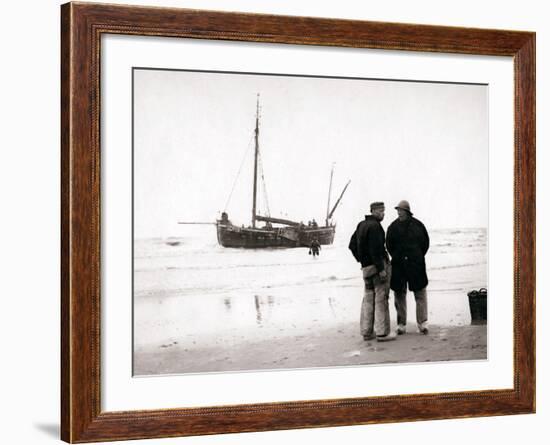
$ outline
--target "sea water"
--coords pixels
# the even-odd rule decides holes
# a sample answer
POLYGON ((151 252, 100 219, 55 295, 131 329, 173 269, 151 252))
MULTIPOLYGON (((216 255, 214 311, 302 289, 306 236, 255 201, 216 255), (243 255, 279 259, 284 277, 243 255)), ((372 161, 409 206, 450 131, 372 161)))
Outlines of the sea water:
MULTIPOLYGON (((165 238, 137 239, 134 243, 134 350, 143 350, 181 339, 206 346, 220 338, 229 339, 230 343, 268 339, 273 336, 296 336, 315 326, 324 328, 343 323, 357 323, 363 290, 360 267, 347 248, 348 240, 337 235, 333 245, 323 246, 319 257, 313 258, 306 248, 241 249, 223 248, 217 244, 215 228, 211 226, 187 226, 184 236, 165 238)), ((485 228, 430 230, 431 245, 426 259, 429 282, 428 291, 429 323, 441 325, 462 325, 470 323, 467 291, 487 286, 487 236, 485 228)), ((409 322, 414 321, 414 296, 408 292, 409 322)), ((390 302, 391 317, 394 322, 393 295, 390 302)))

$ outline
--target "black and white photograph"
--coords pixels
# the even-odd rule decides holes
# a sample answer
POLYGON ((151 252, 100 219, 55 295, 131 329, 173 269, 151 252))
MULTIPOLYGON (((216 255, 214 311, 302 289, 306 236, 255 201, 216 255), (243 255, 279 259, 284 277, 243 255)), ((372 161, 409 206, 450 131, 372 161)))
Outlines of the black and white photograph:
POLYGON ((489 440, 501 445, 544 444, 550 420, 550 332, 543 323, 550 312, 550 266, 549 198, 550 90, 545 80, 550 69, 550 15, 546 3, 531 0, 443 3, 433 0, 380 2, 289 0, 32 0, 5 3, 2 28, 3 56, 2 183, 3 334, 2 443, 11 445, 140 441, 154 445, 341 444, 472 445, 489 440))
POLYGON ((488 85, 401 79, 395 80, 229 72, 207 72, 138 67, 132 71, 133 100, 133 374, 139 376, 457 361, 487 360, 488 106, 488 85))

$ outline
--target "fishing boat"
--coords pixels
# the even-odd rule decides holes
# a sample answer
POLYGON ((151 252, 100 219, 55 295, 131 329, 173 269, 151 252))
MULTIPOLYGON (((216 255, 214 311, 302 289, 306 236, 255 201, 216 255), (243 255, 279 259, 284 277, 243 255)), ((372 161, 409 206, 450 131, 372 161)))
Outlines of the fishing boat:
POLYGON ((219 244, 224 247, 235 248, 266 248, 283 247, 287 248, 302 247, 309 247, 314 240, 323 245, 331 245, 334 240, 336 226, 332 218, 345 192, 351 181, 346 184, 334 206, 330 209, 330 199, 334 169, 331 170, 326 218, 324 225, 319 225, 314 219, 306 224, 292 220, 272 217, 269 213, 265 215, 258 214, 257 207, 258 176, 260 152, 259 136, 260 120, 260 107, 258 95, 256 111, 256 119, 254 133, 254 155, 253 194, 251 216, 251 224, 247 226, 235 224, 230 220, 226 209, 221 214, 221 218, 216 220, 217 239, 219 244))

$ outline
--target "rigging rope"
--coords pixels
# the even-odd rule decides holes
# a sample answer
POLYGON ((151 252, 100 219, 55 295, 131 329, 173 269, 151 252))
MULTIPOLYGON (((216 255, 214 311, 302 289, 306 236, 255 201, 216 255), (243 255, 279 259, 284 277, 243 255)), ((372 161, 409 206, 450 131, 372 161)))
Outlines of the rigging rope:
POLYGON ((262 161, 261 154, 259 151, 258 156, 259 160, 259 164, 261 175, 263 190, 266 208, 267 216, 271 217, 268 199, 266 183, 264 175, 263 163, 262 161))
POLYGON ((224 208, 224 212, 226 212, 236 185, 238 178, 240 175, 243 166, 247 155, 250 150, 250 148, 252 145, 251 143, 254 137, 254 133, 249 140, 248 146, 244 154, 238 171, 234 181, 229 195, 225 205, 224 208))

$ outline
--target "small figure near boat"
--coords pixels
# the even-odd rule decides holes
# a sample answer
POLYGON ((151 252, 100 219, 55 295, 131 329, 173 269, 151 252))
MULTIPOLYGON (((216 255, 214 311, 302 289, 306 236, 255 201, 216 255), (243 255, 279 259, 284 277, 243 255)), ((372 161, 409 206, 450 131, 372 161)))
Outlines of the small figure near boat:
POLYGON ((314 258, 319 255, 320 249, 321 249, 321 245, 317 239, 316 237, 315 239, 313 239, 310 245, 309 254, 312 254, 314 258))

